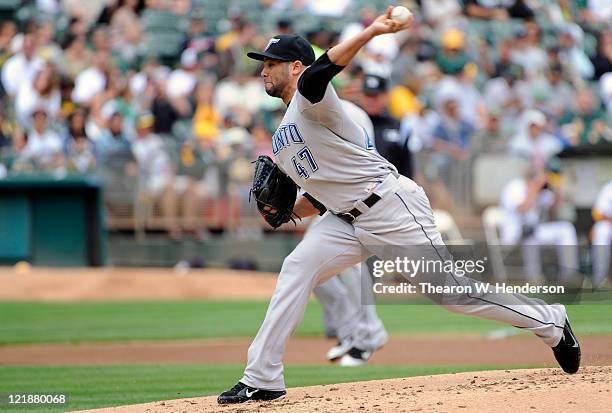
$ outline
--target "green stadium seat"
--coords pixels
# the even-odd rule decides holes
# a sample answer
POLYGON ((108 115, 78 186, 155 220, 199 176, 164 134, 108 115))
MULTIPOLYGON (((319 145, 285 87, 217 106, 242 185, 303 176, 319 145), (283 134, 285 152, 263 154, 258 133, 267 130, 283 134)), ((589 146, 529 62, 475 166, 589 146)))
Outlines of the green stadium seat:
POLYGON ((0 21, 9 20, 14 20, 17 13, 22 4, 22 0, 0 0, 0 21))
POLYGON ((13 10, 13 11, 17 9, 22 5, 23 1, 21 0, 0 0, 0 9, 3 10, 13 10))
POLYGON ((147 50, 150 55, 160 58, 161 62, 167 64, 173 64, 178 58, 180 56, 185 39, 185 35, 183 33, 172 31, 167 31, 165 32, 160 31, 156 32, 151 32, 147 33, 148 43, 147 50))
POLYGON ((184 32, 187 30, 188 22, 185 17, 169 12, 157 10, 146 10, 143 14, 141 18, 145 31, 166 30, 174 30, 184 32))

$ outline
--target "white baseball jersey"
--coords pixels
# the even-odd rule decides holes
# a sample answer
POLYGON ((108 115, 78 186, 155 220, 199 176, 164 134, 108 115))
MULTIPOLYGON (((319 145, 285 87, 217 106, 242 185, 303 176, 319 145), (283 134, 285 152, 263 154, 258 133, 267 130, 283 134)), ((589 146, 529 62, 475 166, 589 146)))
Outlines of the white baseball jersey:
POLYGON ((612 181, 610 181, 602 188, 597 197, 594 207, 598 212, 608 217, 612 216, 612 181))
POLYGON ((313 104, 297 90, 290 103, 279 127, 273 136, 272 143, 273 150, 280 168, 298 185, 333 212, 338 212, 352 209, 355 202, 363 199, 387 176, 391 173, 397 174, 395 167, 374 151, 373 138, 347 112, 332 86, 328 83, 323 100, 313 104))

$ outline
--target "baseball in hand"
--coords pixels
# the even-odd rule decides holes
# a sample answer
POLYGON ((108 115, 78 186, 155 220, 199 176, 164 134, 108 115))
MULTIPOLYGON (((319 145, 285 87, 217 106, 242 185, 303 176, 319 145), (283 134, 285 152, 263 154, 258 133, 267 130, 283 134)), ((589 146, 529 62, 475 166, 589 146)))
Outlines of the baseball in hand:
POLYGON ((394 7, 392 11, 391 18, 395 21, 401 24, 403 24, 407 22, 412 14, 406 7, 402 6, 396 6, 398 7, 394 7))

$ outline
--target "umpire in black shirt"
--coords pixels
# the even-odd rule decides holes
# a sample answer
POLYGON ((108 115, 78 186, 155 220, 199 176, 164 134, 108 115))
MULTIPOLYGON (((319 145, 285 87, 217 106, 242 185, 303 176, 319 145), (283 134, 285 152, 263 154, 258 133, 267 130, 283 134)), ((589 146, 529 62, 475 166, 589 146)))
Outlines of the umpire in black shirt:
POLYGON ((363 89, 363 95, 362 107, 368 114, 372 122, 374 129, 376 150, 395 166, 400 174, 410 178, 413 176, 412 163, 412 156, 408 148, 408 136, 401 136, 400 131, 400 122, 388 114, 386 110, 388 101, 387 84, 387 80, 379 76, 369 74, 364 76, 363 89))

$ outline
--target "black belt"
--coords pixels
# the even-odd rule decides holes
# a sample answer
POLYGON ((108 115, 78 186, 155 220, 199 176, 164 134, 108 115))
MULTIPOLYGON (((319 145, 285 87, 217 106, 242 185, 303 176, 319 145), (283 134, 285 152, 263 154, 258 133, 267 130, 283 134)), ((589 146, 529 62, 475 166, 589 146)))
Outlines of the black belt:
MULTIPOLYGON (((339 218, 350 224, 359 216, 363 213, 356 208, 354 208, 348 212, 336 214, 339 218)), ((370 208, 378 202, 381 198, 378 194, 372 193, 369 197, 364 200, 363 199, 363 203, 370 208)))

